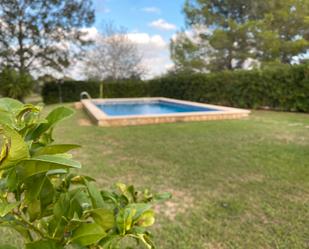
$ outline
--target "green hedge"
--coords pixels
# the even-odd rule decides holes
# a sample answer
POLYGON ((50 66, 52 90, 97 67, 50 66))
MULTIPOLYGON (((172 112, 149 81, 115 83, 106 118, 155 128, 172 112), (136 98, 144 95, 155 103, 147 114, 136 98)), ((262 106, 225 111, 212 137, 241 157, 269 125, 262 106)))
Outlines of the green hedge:
MULTIPOLYGON (((169 75, 148 81, 128 81, 108 82, 104 84, 104 97, 109 98, 134 97, 160 96, 209 103, 236 107, 245 108, 267 108, 279 110, 309 112, 309 69, 308 65, 302 65, 298 66, 285 66, 281 68, 262 70, 256 70, 248 71, 242 70, 233 72, 229 71, 207 74, 191 74, 181 73, 173 75, 169 75)), ((66 102, 78 101, 80 92, 87 91, 94 98, 99 97, 99 83, 95 82, 76 82, 65 82, 62 86, 63 101, 66 102)), ((59 92, 57 84, 53 83, 49 83, 44 86, 43 91, 43 98, 45 103, 54 103, 59 101, 59 92)))
POLYGON ((172 75, 150 81, 149 86, 151 96, 161 96, 187 100, 237 107, 244 108, 268 108, 277 110, 294 111, 309 112, 309 69, 308 65, 303 65, 299 66, 286 66, 278 69, 258 70, 247 71, 243 70, 233 72, 229 71, 207 74, 180 74, 172 75))
MULTIPOLYGON (((100 94, 100 83, 93 81, 66 81, 60 85, 55 82, 45 83, 42 91, 42 95, 44 103, 48 104, 57 103, 59 102, 59 96, 60 90, 62 94, 62 98, 63 102, 72 102, 79 101, 81 92, 86 91, 90 94, 92 98, 98 98, 100 94)), ((109 82, 105 82, 103 86, 103 91, 104 97, 109 98, 136 97, 142 97, 147 96, 148 92, 147 83, 142 81, 124 80, 126 81, 109 82)))

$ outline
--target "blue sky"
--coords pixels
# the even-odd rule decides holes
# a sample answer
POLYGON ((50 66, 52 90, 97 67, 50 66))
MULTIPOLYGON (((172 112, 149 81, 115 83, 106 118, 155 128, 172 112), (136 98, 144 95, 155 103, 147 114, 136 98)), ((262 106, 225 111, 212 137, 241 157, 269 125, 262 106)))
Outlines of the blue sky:
POLYGON ((127 28, 128 33, 132 39, 138 43, 145 58, 145 64, 147 64, 149 68, 149 77, 164 73, 172 64, 172 63, 169 57, 169 51, 168 44, 173 35, 184 27, 184 16, 182 12, 182 8, 185 0, 93 0, 96 13, 96 18, 95 27, 99 32, 104 22, 112 21, 117 25, 127 28))
POLYGON ((109 20, 113 20, 116 24, 124 26, 128 28, 128 32, 146 32, 152 35, 160 33, 165 39, 169 39, 173 34, 175 30, 159 30, 149 25, 152 22, 161 19, 176 26, 177 30, 184 26, 184 17, 182 13, 182 8, 185 0, 94 0, 94 5, 96 12, 96 21, 95 25, 99 30, 102 22, 109 20))

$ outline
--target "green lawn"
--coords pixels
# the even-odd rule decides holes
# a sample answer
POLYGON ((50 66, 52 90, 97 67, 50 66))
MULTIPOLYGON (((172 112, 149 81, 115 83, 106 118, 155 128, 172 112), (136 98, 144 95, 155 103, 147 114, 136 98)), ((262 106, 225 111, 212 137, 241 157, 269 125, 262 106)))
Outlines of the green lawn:
MULTIPOLYGON (((115 182, 133 183, 138 186, 173 192, 173 199, 158 208, 157 223, 153 230, 158 248, 167 249, 208 248, 212 249, 233 248, 255 249, 260 248, 309 248, 309 115, 256 111, 248 119, 228 121, 217 121, 167 124, 131 127, 103 128, 92 126, 79 126, 87 117, 82 111, 78 111, 75 117, 62 123, 56 132, 56 137, 64 142, 83 144, 83 149, 74 152, 75 157, 84 164, 82 172, 97 178, 99 186, 106 187, 115 182)), ((0 230, 0 242, 19 243, 15 235, 5 230, 0 230)))

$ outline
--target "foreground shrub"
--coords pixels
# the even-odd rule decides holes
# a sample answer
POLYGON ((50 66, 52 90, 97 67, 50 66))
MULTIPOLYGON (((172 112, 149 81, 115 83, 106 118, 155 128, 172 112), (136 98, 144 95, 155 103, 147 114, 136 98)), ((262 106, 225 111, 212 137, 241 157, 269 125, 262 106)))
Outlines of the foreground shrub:
POLYGON ((91 177, 70 173, 70 169, 79 169, 82 165, 72 159, 72 155, 67 152, 73 149, 77 149, 79 145, 55 143, 53 136, 53 130, 58 122, 69 117, 73 114, 73 110, 65 107, 57 107, 44 118, 41 117, 41 107, 21 103, 12 99, 2 98, 0 102, 0 120, 2 140, 2 147, 0 159, 0 225, 16 230, 24 239, 26 249, 50 249, 77 248, 94 248, 114 249, 119 247, 123 239, 132 239, 142 243, 148 248, 154 248, 148 228, 154 224, 154 212, 152 208, 156 202, 169 198, 169 194, 151 194, 148 190, 138 191, 132 186, 127 186, 121 183, 117 183, 113 191, 99 190, 91 177))

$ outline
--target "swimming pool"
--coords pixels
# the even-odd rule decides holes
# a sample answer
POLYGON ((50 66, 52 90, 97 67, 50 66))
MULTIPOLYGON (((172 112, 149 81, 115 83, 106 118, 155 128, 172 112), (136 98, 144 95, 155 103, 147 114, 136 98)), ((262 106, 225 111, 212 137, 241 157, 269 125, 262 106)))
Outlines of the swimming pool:
POLYGON ((209 120, 224 119, 231 119, 245 117, 251 112, 247 110, 199 103, 159 97, 157 98, 141 98, 119 99, 101 99, 83 100, 81 101, 84 108, 96 123, 98 126, 119 126, 136 125, 162 123, 209 120))
POLYGON ((98 107, 109 116, 118 116, 129 115, 127 116, 138 115, 168 114, 175 113, 198 112, 203 112, 218 111, 217 109, 197 106, 180 104, 176 103, 159 100, 156 101, 132 102, 105 103, 97 104, 97 108, 98 107))

